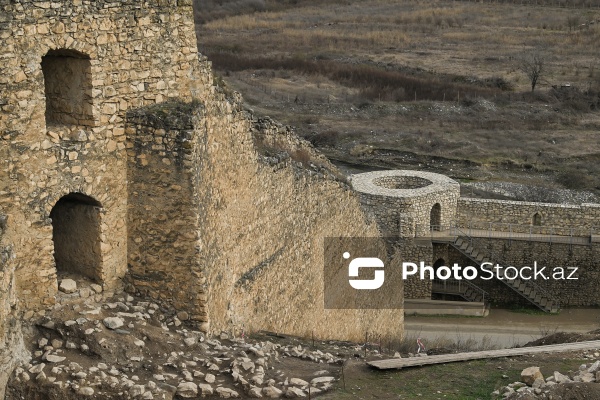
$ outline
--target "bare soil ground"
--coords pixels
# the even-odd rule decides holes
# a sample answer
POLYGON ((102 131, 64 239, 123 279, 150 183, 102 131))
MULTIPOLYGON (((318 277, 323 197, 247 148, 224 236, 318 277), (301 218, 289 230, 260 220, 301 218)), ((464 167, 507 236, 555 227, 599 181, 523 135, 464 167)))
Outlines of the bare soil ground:
MULTIPOLYGON (((347 172, 392 168, 420 169, 443 173, 464 181, 506 181, 553 188, 566 188, 600 192, 600 77, 596 44, 600 38, 600 9, 585 7, 567 8, 515 4, 438 1, 401 1, 383 0, 331 2, 291 1, 263 1, 262 12, 217 18, 198 26, 199 48, 212 60, 223 85, 242 92, 249 108, 260 114, 266 114, 292 126, 347 172), (531 54, 539 54, 545 62, 536 90, 531 93, 529 80, 520 67, 531 54)), ((486 196, 486 191, 474 195, 486 196)))

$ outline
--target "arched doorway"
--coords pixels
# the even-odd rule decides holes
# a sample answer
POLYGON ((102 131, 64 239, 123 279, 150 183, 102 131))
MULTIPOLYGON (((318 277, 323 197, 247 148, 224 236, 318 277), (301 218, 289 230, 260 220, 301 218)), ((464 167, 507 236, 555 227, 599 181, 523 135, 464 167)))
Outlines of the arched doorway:
POLYGON ((435 231, 440 231, 441 229, 441 207, 439 203, 436 203, 432 208, 430 212, 430 230, 435 231))
POLYGON ((438 271, 436 270, 441 267, 446 265, 445 260, 443 258, 439 258, 433 265, 433 266, 434 271, 438 271))
POLYGON ((101 267, 102 263, 101 250, 101 224, 100 211, 102 207, 100 203, 91 197, 78 193, 71 193, 60 198, 51 211, 50 216, 52 220, 54 252, 57 273, 78 274, 99 282, 101 278, 101 267))
POLYGON ((536 212, 532 217, 532 225, 537 226, 541 226, 542 224, 542 217, 540 213, 536 212))

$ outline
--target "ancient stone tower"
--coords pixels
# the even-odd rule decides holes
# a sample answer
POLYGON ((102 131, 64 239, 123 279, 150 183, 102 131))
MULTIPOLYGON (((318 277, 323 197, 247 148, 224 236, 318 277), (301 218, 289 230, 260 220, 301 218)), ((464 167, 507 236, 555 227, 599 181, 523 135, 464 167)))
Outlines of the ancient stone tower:
POLYGON ((191 0, 111 1, 74 0, 55 2, 34 0, 0 1, 0 219, 1 224, 0 311, 0 356, 7 369, 19 354, 19 323, 36 319, 54 304, 59 276, 74 276, 96 282, 108 293, 120 287, 158 300, 177 312, 185 311, 192 323, 205 331, 270 329, 282 332, 357 339, 368 330, 390 335, 401 334, 402 311, 323 310, 322 289, 323 238, 327 236, 378 236, 375 225, 367 222, 352 191, 332 175, 329 163, 286 129, 268 119, 257 120, 242 110, 238 97, 228 99, 213 83, 209 64, 197 51, 191 0), (313 157, 310 169, 290 156, 300 151, 313 157))

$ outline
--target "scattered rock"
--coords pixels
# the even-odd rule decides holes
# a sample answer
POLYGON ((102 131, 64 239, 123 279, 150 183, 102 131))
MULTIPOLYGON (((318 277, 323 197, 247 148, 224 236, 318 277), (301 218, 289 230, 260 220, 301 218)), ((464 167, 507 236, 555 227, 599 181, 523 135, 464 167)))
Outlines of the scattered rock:
POLYGON ((134 397, 142 396, 143 395, 145 391, 145 387, 142 385, 134 385, 130 388, 129 393, 130 395, 134 397))
POLYGON ((307 381, 297 378, 291 378, 289 381, 290 386, 291 385, 304 387, 302 386, 308 386, 309 383, 307 381))
POLYGON ((314 385, 328 383, 334 381, 335 378, 333 377, 324 376, 322 377, 313 378, 311 381, 311 385, 314 385))
POLYGON ((282 396, 283 392, 279 389, 273 386, 265 386, 262 391, 264 396, 270 398, 278 398, 282 396))
POLYGON ((101 286, 97 284, 91 284, 90 286, 92 290, 98 294, 102 293, 103 289, 102 286, 101 286))
POLYGON ((227 388, 221 387, 217 387, 216 391, 219 396, 223 398, 238 398, 240 397, 238 393, 234 390, 227 388))
POLYGON ((70 279, 64 279, 60 281, 59 290, 63 292, 68 294, 73 293, 78 290, 77 289, 77 284, 74 280, 70 279))
POLYGON ((528 385, 528 386, 532 386, 536 379, 544 379, 539 367, 538 367, 532 366, 534 367, 529 367, 525 369, 521 372, 521 381, 528 385))
POLYGON ((53 355, 50 354, 45 357, 45 360, 51 363, 58 363, 63 361, 66 360, 66 357, 61 356, 53 355))
POLYGON ((289 387, 286 392, 285 395, 286 397, 291 398, 300 398, 307 397, 306 393, 302 390, 298 388, 294 387, 289 387))
POLYGON ((30 374, 37 374, 43 371, 45 364, 44 363, 40 363, 40 364, 35 365, 28 370, 30 374))
POLYGON ((93 396, 94 394, 94 389, 90 387, 86 386, 82 386, 84 387, 80 387, 77 391, 78 394, 84 396, 93 396))
POLYGON ((177 395, 184 398, 193 398, 197 396, 198 392, 198 387, 195 383, 191 382, 181 382, 177 387, 177 395))
POLYGON ((204 398, 204 396, 212 395, 213 393, 213 389, 211 385, 206 383, 201 383, 198 385, 198 389, 199 389, 201 394, 204 398))
POLYGON ((124 322, 122 318, 118 317, 108 317, 103 320, 104 325, 109 329, 114 330, 119 328, 123 326, 124 322))

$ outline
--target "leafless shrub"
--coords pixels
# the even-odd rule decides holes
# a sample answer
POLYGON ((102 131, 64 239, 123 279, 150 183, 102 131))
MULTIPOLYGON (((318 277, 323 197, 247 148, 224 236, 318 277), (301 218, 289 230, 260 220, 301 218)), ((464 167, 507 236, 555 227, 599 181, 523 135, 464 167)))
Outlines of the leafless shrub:
POLYGON ((327 130, 322 132, 316 133, 306 138, 316 147, 333 147, 338 143, 339 132, 335 130, 327 130))
POLYGON ((543 56, 536 52, 533 52, 522 57, 519 65, 519 69, 526 75, 529 80, 531 84, 531 91, 533 92, 544 70, 544 60, 543 56))
POLYGON ((594 183, 593 179, 584 171, 572 169, 563 172, 558 176, 557 181, 561 184, 568 189, 574 189, 579 190, 592 188, 594 183))

